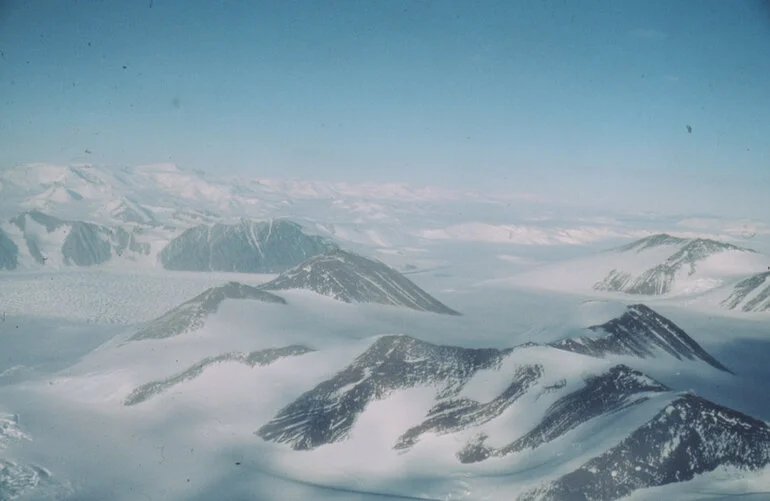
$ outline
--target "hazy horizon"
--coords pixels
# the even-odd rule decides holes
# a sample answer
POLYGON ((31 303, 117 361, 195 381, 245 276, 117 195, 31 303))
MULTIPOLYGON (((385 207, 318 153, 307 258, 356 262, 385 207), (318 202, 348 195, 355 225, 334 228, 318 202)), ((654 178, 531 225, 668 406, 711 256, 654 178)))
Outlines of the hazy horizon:
POLYGON ((541 2, 530 4, 442 2, 330 3, 321 2, 265 3, 189 2, 180 13, 175 2, 4 2, 0 20, 8 28, 0 31, 0 167, 35 162, 128 165, 168 162, 209 173, 358 182, 395 182, 535 194, 548 199, 620 209, 716 213, 747 217, 770 213, 765 191, 770 182, 770 126, 763 110, 770 109, 770 60, 760 48, 770 43, 770 26, 762 2, 634 2, 623 4, 541 2))

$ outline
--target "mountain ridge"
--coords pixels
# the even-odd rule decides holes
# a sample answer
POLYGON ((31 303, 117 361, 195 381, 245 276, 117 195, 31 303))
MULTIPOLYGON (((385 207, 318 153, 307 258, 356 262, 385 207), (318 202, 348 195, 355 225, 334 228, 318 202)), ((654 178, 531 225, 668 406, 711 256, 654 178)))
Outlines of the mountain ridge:
POLYGON ((264 290, 276 291, 294 289, 305 289, 347 303, 374 303, 395 306, 403 306, 414 310, 458 316, 460 313, 448 307, 427 293, 402 274, 382 263, 341 249, 336 249, 310 259, 282 273, 278 277, 260 286, 264 290))

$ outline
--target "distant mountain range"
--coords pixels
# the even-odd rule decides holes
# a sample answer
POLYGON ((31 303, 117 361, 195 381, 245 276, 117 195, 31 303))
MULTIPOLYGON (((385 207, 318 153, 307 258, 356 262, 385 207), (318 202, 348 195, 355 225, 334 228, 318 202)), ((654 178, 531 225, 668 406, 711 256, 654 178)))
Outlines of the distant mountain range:
POLYGON ((728 243, 705 239, 683 239, 664 234, 658 234, 631 243, 615 250, 619 254, 651 254, 660 251, 667 257, 661 262, 639 273, 618 268, 612 269, 604 279, 593 285, 595 289, 642 295, 661 295, 671 293, 674 289, 677 279, 696 276, 700 265, 708 266, 707 260, 714 257, 728 257, 739 260, 750 254, 757 254, 753 250, 739 247, 728 243))
POLYGON ((141 229, 117 227, 113 228, 84 221, 66 221, 35 210, 18 215, 10 220, 5 230, 0 229, 0 268, 13 270, 21 266, 27 267, 42 266, 92 266, 106 263, 117 257, 129 259, 148 255, 150 251, 150 244, 140 241, 141 229))
MULTIPOLYGON (((328 238, 307 234, 300 225, 288 220, 253 221, 242 219, 238 224, 199 224, 172 238, 162 247, 157 257, 157 264, 169 270, 207 272, 278 273, 294 266, 309 258, 338 247, 328 238)), ((33 210, 16 216, 0 227, 0 269, 10 270, 43 267, 86 267, 100 265, 120 260, 126 264, 137 260, 153 264, 152 241, 161 229, 134 224, 107 226, 85 221, 66 221, 37 210, 33 210)))
POLYGON ((725 308, 748 312, 768 311, 770 292, 765 284, 770 258, 751 249, 709 239, 676 237, 666 234, 657 234, 633 242, 623 246, 587 257, 541 267, 514 278, 513 283, 542 288, 586 294, 620 293, 627 296, 672 297, 698 296, 707 293, 722 298, 715 302, 725 308))

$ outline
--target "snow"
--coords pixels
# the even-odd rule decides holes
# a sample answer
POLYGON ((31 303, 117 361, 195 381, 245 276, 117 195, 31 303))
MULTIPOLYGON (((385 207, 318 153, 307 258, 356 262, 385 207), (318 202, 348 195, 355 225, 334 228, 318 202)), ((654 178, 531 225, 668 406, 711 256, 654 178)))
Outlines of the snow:
MULTIPOLYGON (((539 448, 471 464, 459 463, 456 453, 483 431, 490 446, 504 446, 533 428, 555 401, 583 385, 583 379, 623 362, 680 391, 689 390, 763 420, 770 420, 770 401, 767 396, 767 315, 725 311, 718 306, 727 289, 746 274, 767 269, 767 256, 727 251, 699 262, 696 274, 678 276, 674 290, 666 297, 650 298, 593 291, 590 287, 614 268, 638 274, 671 256, 674 246, 633 253, 596 252, 680 224, 691 235, 739 238, 743 222, 632 218, 621 214, 578 214, 533 208, 523 196, 496 196, 430 187, 275 180, 228 180, 167 165, 120 169, 95 166, 52 166, 40 164, 0 170, 2 228, 17 242, 24 241, 20 230, 7 221, 32 204, 42 204, 54 217, 143 230, 140 241, 152 243, 151 256, 85 269, 63 267, 60 250, 65 232, 50 234, 27 217, 29 236, 38 239, 50 265, 38 268, 25 246, 20 246, 23 270, 0 273, 0 437, 3 457, 21 469, 32 463, 50 472, 50 483, 39 481, 29 498, 59 495, 63 499, 352 499, 397 499, 402 496, 436 499, 511 499, 533 486, 566 473, 614 445, 668 404, 672 394, 663 394, 630 410, 596 419, 539 448), (501 395, 518 367, 538 363, 544 374, 523 396, 486 424, 450 434, 427 433, 407 452, 392 447, 404 430, 422 423, 436 399, 435 387, 418 387, 396 392, 367 406, 346 440, 305 453, 262 440, 253 433, 295 399, 344 368, 381 335, 406 334, 428 342, 478 348, 502 348, 561 339, 618 316, 629 302, 644 302, 677 323, 737 375, 722 374, 699 362, 619 357, 603 360, 539 346, 516 348, 498 368, 478 371, 456 396, 486 403, 501 395), (407 271, 417 285, 463 313, 462 317, 435 315, 375 304, 347 304, 305 291, 279 291, 288 304, 276 305, 246 300, 227 300, 196 330, 173 338, 125 342, 147 322, 211 287, 234 281, 256 286, 275 277, 263 275, 165 272, 154 259, 165 243, 185 229, 199 223, 237 220, 240 216, 261 219, 290 216, 305 227, 333 237, 343 246, 407 271), (218 363, 135 406, 124 406, 125 397, 142 385, 177 375, 207 357, 285 346, 297 343, 319 350, 256 367, 230 361, 218 363), (158 226, 120 222, 112 214, 124 206, 148 209, 158 226)), ((630 500, 706 498, 769 492, 768 472, 719 471, 697 478, 694 482, 633 493, 630 500)), ((764 222, 751 222, 751 229, 761 236, 764 222)), ((19 469, 18 479, 33 478, 19 469)))
POLYGON ((471 222, 454 225, 440 229, 430 229, 417 232, 420 237, 432 240, 452 240, 494 243, 502 243, 524 245, 581 245, 614 238, 644 237, 649 233, 643 232, 619 232, 610 228, 596 227, 554 228, 519 225, 493 225, 480 222, 471 222))

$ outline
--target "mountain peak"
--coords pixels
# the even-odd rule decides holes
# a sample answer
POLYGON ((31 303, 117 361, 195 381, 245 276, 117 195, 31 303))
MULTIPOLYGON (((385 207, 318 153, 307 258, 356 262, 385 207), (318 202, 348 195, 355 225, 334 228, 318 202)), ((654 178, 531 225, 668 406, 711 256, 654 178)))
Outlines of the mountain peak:
POLYGON ((713 253, 730 250, 749 252, 757 252, 751 249, 741 247, 725 242, 708 238, 686 238, 674 236, 666 233, 660 233, 648 236, 617 248, 616 251, 623 252, 633 251, 640 252, 650 249, 663 246, 677 246, 681 248, 679 251, 694 252, 700 255, 706 256, 713 253))
POLYGON ((658 234, 631 243, 616 249, 619 254, 645 254, 641 261, 648 261, 650 256, 656 260, 645 265, 642 272, 638 269, 631 271, 635 267, 631 262, 629 270, 622 267, 613 268, 603 279, 595 283, 593 287, 596 290, 622 292, 641 295, 663 295, 673 291, 677 282, 687 280, 693 283, 693 287, 712 287, 720 282, 714 280, 698 281, 699 269, 717 266, 716 272, 720 273, 720 266, 728 271, 735 267, 754 266, 753 259, 745 259, 745 254, 756 254, 755 250, 739 247, 729 243, 703 238, 685 239, 664 234, 658 234), (716 257, 727 252, 744 253, 744 257, 727 256, 727 260, 716 257), (661 250, 671 254, 657 256, 653 251, 661 250))
POLYGON ((625 252, 634 250, 638 252, 648 249, 666 245, 679 245, 687 242, 687 239, 673 236, 666 233, 661 233, 648 236, 617 248, 616 250, 620 252, 625 252))
POLYGON ((627 307, 626 313, 601 325, 592 326, 587 329, 596 334, 573 339, 561 340, 550 345, 556 348, 592 356, 603 357, 611 354, 633 356, 641 358, 650 358, 665 354, 678 359, 701 360, 718 369, 726 372, 733 373, 704 350, 695 340, 670 320, 643 304, 636 304, 627 307))
POLYGON ((255 287, 232 281, 222 285, 208 289, 197 296, 167 312, 151 322, 131 337, 129 341, 136 341, 148 339, 163 339, 194 331, 203 327, 208 316, 217 312, 221 303, 227 299, 247 299, 276 304, 287 304, 283 298, 255 287))
POLYGON ((282 273, 276 279, 261 286, 267 290, 306 289, 348 303, 374 303, 405 307, 416 310, 453 315, 459 314, 431 296, 403 275, 379 261, 370 259, 341 249, 334 249, 304 262, 293 268, 282 273))

